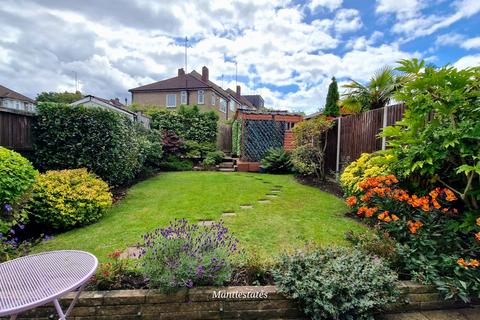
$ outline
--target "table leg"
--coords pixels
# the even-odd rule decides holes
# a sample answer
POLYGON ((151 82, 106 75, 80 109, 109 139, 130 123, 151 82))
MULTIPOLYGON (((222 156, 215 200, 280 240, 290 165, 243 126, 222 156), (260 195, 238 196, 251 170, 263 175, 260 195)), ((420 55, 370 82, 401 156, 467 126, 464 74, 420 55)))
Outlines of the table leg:
POLYGON ((10 316, 10 320, 15 320, 16 319, 18 315, 16 314, 10 316))
POLYGON ((66 320, 66 317, 69 316, 69 315, 77 301, 78 301, 80 295, 84 288, 85 288, 86 284, 85 284, 80 287, 79 287, 77 292, 74 298, 70 304, 66 312, 64 313, 60 304, 58 300, 56 298, 53 302, 57 312, 60 318, 58 319, 62 320, 66 320))

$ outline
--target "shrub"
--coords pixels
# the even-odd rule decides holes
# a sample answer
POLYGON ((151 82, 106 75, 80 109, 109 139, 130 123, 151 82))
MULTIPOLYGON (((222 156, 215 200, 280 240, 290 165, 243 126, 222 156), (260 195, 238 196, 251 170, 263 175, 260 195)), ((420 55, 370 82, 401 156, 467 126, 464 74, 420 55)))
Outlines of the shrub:
POLYGON ((398 70, 404 72, 406 77, 410 79, 395 95, 396 100, 405 102, 407 107, 403 119, 392 126, 384 129, 383 135, 387 137, 390 152, 396 155, 398 159, 395 163, 395 171, 401 179, 408 178, 413 174, 421 175, 422 179, 431 182, 432 186, 438 186, 447 187, 455 193, 469 210, 480 210, 480 144, 478 138, 480 134, 480 110, 479 89, 480 67, 460 70, 450 66, 439 68, 428 66, 421 72, 417 61, 403 60, 398 70))
POLYGON ((303 175, 313 176, 318 180, 323 179, 325 175, 324 170, 324 157, 326 145, 326 133, 332 125, 332 121, 330 121, 324 116, 320 116, 310 120, 301 122, 292 129, 294 136, 295 146, 296 146, 292 153, 292 163, 295 171, 303 175))
POLYGON ((186 157, 191 158, 202 158, 202 159, 206 157, 207 153, 216 151, 216 147, 215 143, 211 142, 207 142, 199 143, 195 141, 189 140, 185 142, 185 146, 187 151, 186 153, 186 157))
POLYGON ((20 154, 2 147, 0 147, 0 233, 5 233, 13 226, 24 221, 24 215, 21 208, 22 202, 26 200, 28 192, 33 184, 38 173, 27 159, 21 156, 20 154))
POLYGON ((142 152, 135 124, 124 116, 117 113, 98 108, 90 108, 48 103, 43 103, 38 105, 38 115, 33 128, 35 140, 34 146, 35 150, 35 162, 41 170, 87 168, 113 186, 117 186, 127 182, 135 177, 142 167, 144 156, 142 152))
POLYGON ((28 204, 27 208, 30 213, 32 220, 49 228, 60 230, 64 230, 92 223, 99 219, 106 211, 112 203, 112 198, 107 184, 85 169, 74 169, 72 170, 49 171, 39 176, 33 188, 32 198, 28 204))
POLYGON ((266 153, 263 158, 261 162, 263 167, 267 172, 274 173, 287 173, 291 172, 292 168, 292 164, 290 154, 286 152, 283 148, 270 148, 266 153))
POLYGON ((188 171, 193 169, 193 164, 191 160, 186 159, 182 159, 178 157, 173 155, 168 155, 167 158, 162 161, 160 165, 160 169, 167 171, 188 171))
POLYGON ((215 151, 213 152, 209 152, 205 158, 202 162, 203 166, 207 168, 210 167, 214 166, 222 162, 225 155, 223 151, 215 151))
POLYGON ((359 251, 354 251, 344 248, 329 248, 325 249, 316 249, 311 252, 297 252, 291 255, 283 255, 278 266, 274 271, 276 283, 280 290, 298 302, 307 316, 313 319, 373 319, 373 314, 396 300, 397 293, 395 283, 397 276, 378 258, 374 258, 359 251))
POLYGON ((153 129, 149 130, 142 127, 138 129, 139 133, 139 137, 140 147, 144 160, 143 161, 144 165, 150 167, 154 168, 158 168, 162 162, 163 156, 163 148, 162 144, 163 140, 163 134, 158 130, 153 129))
POLYGON ((350 163, 343 172, 340 177, 340 183, 346 195, 358 194, 360 191, 359 184, 367 178, 392 174, 391 166, 394 161, 394 156, 390 155, 386 155, 379 153, 363 153, 357 160, 350 163))
POLYGON ((180 155, 185 149, 185 145, 183 141, 175 132, 171 131, 167 131, 163 133, 162 145, 164 150, 167 155, 180 155))
POLYGON ((458 297, 467 302, 470 296, 480 296, 480 275, 478 271, 480 256, 480 239, 475 232, 480 229, 480 220, 477 213, 462 213, 455 206, 458 200, 454 193, 448 188, 436 188, 425 196, 416 196, 399 187, 398 182, 395 176, 371 177, 360 183, 361 195, 347 198, 347 203, 355 210, 357 215, 370 224, 375 225, 386 231, 399 243, 397 249, 403 261, 406 273, 410 274, 418 281, 435 284, 444 293, 447 298, 458 297), (476 226, 466 229, 463 225, 464 221, 473 221, 465 224, 476 226))
POLYGON ((96 274, 93 280, 93 282, 98 290, 112 290, 125 289, 126 282, 130 278, 138 278, 138 275, 134 271, 130 269, 130 261, 126 258, 121 257, 121 252, 118 250, 115 251, 107 255, 110 261, 106 262, 100 264, 96 274))
POLYGON ((187 107, 189 106, 181 106, 178 112, 164 109, 151 109, 147 112, 151 118, 151 127, 165 132, 166 131, 175 132, 180 137, 185 140, 191 140, 199 143, 210 142, 216 142, 218 116, 214 111, 206 112, 200 112, 197 106, 187 107))
POLYGON ((144 242, 145 251, 143 255, 143 265, 146 277, 149 278, 149 285, 154 288, 159 288, 165 291, 170 291, 175 288, 184 287, 190 288, 199 285, 222 285, 230 279, 232 274, 231 257, 238 252, 236 238, 232 236, 222 222, 207 227, 189 223, 185 220, 177 220, 165 228, 160 228, 151 233, 147 233, 144 237, 144 242))

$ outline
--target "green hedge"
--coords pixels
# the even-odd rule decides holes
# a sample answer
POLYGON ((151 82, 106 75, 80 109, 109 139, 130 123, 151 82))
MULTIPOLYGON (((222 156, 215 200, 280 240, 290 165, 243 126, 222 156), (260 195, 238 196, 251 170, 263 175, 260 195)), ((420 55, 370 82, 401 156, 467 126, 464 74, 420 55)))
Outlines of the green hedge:
POLYGON ((90 108, 48 103, 40 103, 38 107, 38 115, 33 125, 35 164, 42 170, 79 168, 85 167, 113 186, 118 186, 135 177, 142 167, 146 156, 142 146, 147 145, 142 143, 140 133, 135 124, 124 116, 117 113, 97 108, 90 108))
POLYGON ((217 124, 218 120, 218 116, 214 111, 204 112, 200 112, 197 106, 189 107, 185 106, 181 106, 178 112, 164 109, 151 109, 148 113, 151 118, 151 128, 158 129, 164 132, 174 132, 184 140, 188 140, 195 141, 199 143, 212 142, 216 142, 217 133, 218 129, 217 124))

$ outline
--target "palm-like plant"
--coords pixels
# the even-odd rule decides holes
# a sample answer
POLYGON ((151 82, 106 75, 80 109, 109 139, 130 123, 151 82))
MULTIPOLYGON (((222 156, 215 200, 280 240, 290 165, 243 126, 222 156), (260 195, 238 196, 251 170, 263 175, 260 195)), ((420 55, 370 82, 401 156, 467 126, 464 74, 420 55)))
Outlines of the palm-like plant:
POLYGON ((345 110, 352 112, 357 112, 380 108, 386 106, 392 98, 395 91, 401 86, 403 77, 395 75, 392 68, 388 67, 384 67, 377 71, 367 84, 364 85, 358 82, 353 80, 349 83, 343 86, 348 91, 342 95, 342 98, 339 102, 340 106, 345 110))

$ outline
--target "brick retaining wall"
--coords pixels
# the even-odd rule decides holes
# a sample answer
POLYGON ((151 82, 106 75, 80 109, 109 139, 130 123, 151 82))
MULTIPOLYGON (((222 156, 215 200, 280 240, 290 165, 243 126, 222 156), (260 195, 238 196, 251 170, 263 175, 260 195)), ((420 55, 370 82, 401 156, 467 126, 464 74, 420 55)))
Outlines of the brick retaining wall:
MULTIPOLYGON (((303 319, 302 315, 293 301, 288 300, 281 294, 277 292, 274 286, 253 287, 245 286, 243 287, 204 287, 187 290, 181 290, 172 294, 163 294, 153 290, 133 290, 95 291, 83 292, 69 319, 77 320, 130 319, 253 319, 303 319), (220 297, 215 297, 213 292, 226 294, 230 294, 230 298, 220 297), (234 294, 245 297, 233 298, 234 294)), ((398 312, 414 310, 427 310, 443 308, 450 308, 466 306, 457 302, 448 302, 441 299, 432 287, 419 285, 409 282, 402 282, 399 286, 402 292, 402 303, 389 308, 390 312, 398 312)), ((18 319, 57 319, 53 305, 46 305, 20 315, 18 319)), ((72 293, 61 300, 62 305, 67 305, 73 297, 72 293)))

